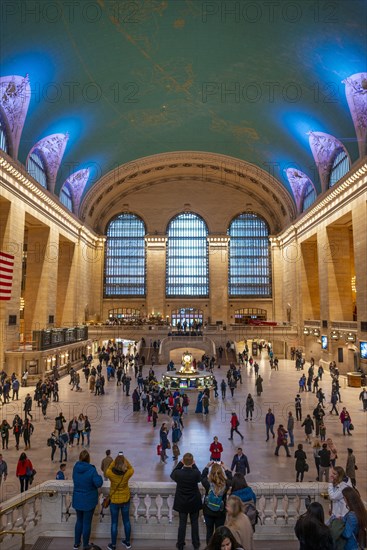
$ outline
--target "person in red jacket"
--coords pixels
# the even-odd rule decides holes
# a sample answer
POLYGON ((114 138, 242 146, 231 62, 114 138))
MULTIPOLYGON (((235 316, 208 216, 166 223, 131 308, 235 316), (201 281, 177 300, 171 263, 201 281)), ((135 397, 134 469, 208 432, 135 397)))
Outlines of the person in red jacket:
POLYGON ((16 471, 16 475, 19 479, 20 483, 20 491, 21 493, 28 490, 30 480, 33 476, 33 466, 31 461, 27 457, 26 453, 22 452, 20 456, 17 465, 16 471))
POLYGON ((234 412, 232 412, 231 421, 230 419, 231 430, 229 440, 233 440, 233 433, 235 432, 239 434, 240 436, 243 441, 243 435, 238 431, 239 421, 236 413, 234 412))
POLYGON ((210 446, 210 460, 212 461, 221 462, 221 453, 223 452, 223 448, 222 444, 218 441, 218 438, 219 437, 215 436, 210 446))

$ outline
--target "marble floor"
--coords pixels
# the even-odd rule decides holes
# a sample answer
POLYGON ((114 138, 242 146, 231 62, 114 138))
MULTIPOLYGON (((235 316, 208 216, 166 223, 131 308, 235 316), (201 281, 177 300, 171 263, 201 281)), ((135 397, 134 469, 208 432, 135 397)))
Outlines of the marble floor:
MULTIPOLYGON (((256 550, 295 550, 299 548, 299 543, 296 541, 262 541, 256 540, 256 550)), ((134 541, 133 546, 133 550, 175 550, 176 546, 174 541, 134 541)), ((73 539, 62 538, 58 539, 53 539, 48 547, 42 546, 42 550, 65 550, 73 547, 73 539)), ((103 549, 105 549, 110 540, 106 540, 99 539, 95 542, 103 549)), ((188 542, 186 546, 190 550, 192 547, 188 542)), ((36 544, 34 550, 38 550, 36 544)))
MULTIPOLYGON (((241 440, 235 433, 233 441, 228 441, 230 415, 234 409, 240 417, 240 430, 244 436, 242 446, 249 460, 251 472, 248 476, 249 483, 278 481, 286 483, 295 481, 295 459, 286 457, 282 448, 279 457, 274 457, 275 441, 265 442, 265 415, 269 406, 273 409, 276 419, 276 427, 280 423, 286 424, 288 410, 294 411, 294 398, 298 390, 299 373, 294 369, 294 363, 288 360, 280 360, 279 371, 271 371, 267 357, 264 352, 260 362, 260 372, 264 380, 264 391, 261 397, 255 396, 255 414, 252 422, 245 422, 245 400, 248 393, 255 394, 254 387, 255 376, 252 369, 243 368, 243 384, 238 386, 232 399, 229 392, 225 400, 211 398, 210 413, 208 418, 195 414, 196 394, 192 392, 189 413, 184 419, 185 428, 179 445, 182 454, 188 451, 193 452, 198 468, 203 468, 209 460, 209 446, 214 435, 218 436, 224 447, 223 460, 230 465, 233 456, 241 440)), ((67 420, 81 412, 88 415, 92 424, 90 452, 92 461, 99 468, 106 449, 111 449, 114 456, 121 450, 135 467, 134 481, 144 480, 167 481, 173 464, 170 457, 167 464, 162 464, 156 453, 156 446, 159 442, 159 425, 170 418, 160 415, 156 430, 148 423, 145 412, 133 413, 131 397, 126 397, 113 380, 106 384, 106 394, 102 396, 90 395, 82 374, 82 392, 71 392, 68 377, 60 381, 60 403, 50 403, 48 411, 48 420, 44 420, 38 407, 33 405, 33 422, 35 430, 31 442, 31 449, 27 453, 37 471, 36 483, 55 478, 59 462, 52 463, 46 441, 53 429, 55 416, 62 411, 67 420)), ((328 402, 326 408, 326 420, 327 436, 332 437, 338 450, 337 464, 345 467, 348 447, 353 447, 358 464, 357 485, 366 500, 367 424, 367 413, 363 413, 361 403, 358 399, 360 389, 346 387, 346 380, 341 377, 341 394, 343 403, 349 410, 355 429, 351 437, 343 436, 339 419, 335 414, 330 416, 328 402)), ((16 463, 23 446, 17 452, 13 435, 10 436, 9 450, 2 451, 9 468, 8 480, 1 485, 1 499, 5 500, 18 492, 19 486, 15 474, 16 463)), ((11 424, 15 413, 22 414, 22 406, 27 389, 21 388, 19 402, 15 401, 1 407, 0 414, 1 419, 6 418, 11 424)), ((316 404, 314 393, 303 393, 303 415, 312 412, 316 404)), ((73 464, 77 459, 81 447, 74 447, 69 450, 66 477, 71 478, 73 464)), ((315 480, 316 476, 310 445, 304 444, 311 470, 305 474, 305 482, 315 480)), ((329 401, 331 382, 330 375, 326 372, 321 385, 329 401)), ((298 421, 295 428, 295 441, 304 443, 304 433, 298 421)), ((228 369, 223 366, 214 370, 219 384, 228 369)), ((158 379, 165 368, 158 365, 155 369, 158 379)))

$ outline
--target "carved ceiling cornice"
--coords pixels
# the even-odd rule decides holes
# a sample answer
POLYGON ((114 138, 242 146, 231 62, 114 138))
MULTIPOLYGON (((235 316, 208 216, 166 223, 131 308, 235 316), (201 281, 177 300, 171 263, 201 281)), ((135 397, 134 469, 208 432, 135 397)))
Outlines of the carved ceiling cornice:
POLYGON ((163 183, 179 181, 202 181, 220 184, 244 193, 260 202, 272 222, 272 231, 279 231, 296 218, 296 207, 289 193, 279 181, 264 170, 252 164, 229 156, 209 153, 185 151, 181 152, 167 153, 145 157, 117 168, 99 180, 87 193, 80 206, 80 216, 83 222, 100 230, 107 212, 111 212, 114 205, 132 192, 163 183))

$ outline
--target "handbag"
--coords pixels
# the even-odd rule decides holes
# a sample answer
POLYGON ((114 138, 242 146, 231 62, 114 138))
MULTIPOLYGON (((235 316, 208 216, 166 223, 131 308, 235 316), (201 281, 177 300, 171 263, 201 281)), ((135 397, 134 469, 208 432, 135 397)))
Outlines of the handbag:
POLYGON ((351 423, 350 422, 349 429, 351 431, 355 430, 354 429, 354 425, 351 423))
POLYGON ((304 471, 307 472, 309 471, 309 465, 310 464, 306 463, 304 465, 304 471))
POLYGON ((116 493, 123 480, 124 475, 122 477, 118 484, 113 492, 106 496, 104 498, 102 502, 102 509, 106 509, 110 506, 111 500, 111 496, 116 493))
POLYGON ((167 449, 171 449, 171 444, 169 440, 167 442, 167 449))

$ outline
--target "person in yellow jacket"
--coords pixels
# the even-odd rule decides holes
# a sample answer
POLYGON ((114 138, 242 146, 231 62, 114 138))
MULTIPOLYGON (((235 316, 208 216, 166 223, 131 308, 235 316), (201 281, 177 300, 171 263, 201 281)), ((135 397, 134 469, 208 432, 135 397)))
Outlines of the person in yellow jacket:
POLYGON ((105 473, 106 477, 110 480, 111 484, 110 489, 110 502, 111 524, 111 536, 112 542, 107 546, 108 550, 115 550, 117 541, 118 527, 119 511, 121 510, 125 533, 125 539, 122 540, 122 544, 128 549, 132 548, 130 540, 131 534, 131 526, 129 517, 130 501, 130 497, 129 480, 135 472, 129 461, 124 456, 121 451, 116 458, 109 466, 105 473))

